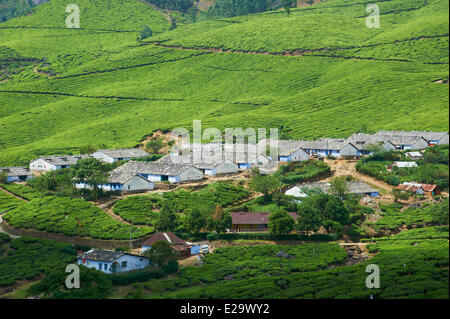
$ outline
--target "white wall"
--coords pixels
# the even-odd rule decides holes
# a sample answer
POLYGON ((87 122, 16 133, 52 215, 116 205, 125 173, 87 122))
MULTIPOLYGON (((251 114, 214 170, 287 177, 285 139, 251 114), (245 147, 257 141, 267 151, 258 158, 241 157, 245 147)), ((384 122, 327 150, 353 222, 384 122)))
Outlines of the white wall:
POLYGON ((30 164, 29 166, 30 170, 41 171, 46 171, 57 170, 57 168, 56 166, 41 159, 37 159, 37 160, 30 162, 30 164))

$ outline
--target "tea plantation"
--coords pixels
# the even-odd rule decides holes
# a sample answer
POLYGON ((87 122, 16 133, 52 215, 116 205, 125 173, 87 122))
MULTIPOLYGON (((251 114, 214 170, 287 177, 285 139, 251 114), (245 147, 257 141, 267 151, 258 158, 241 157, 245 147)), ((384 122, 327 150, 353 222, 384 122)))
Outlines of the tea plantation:
POLYGON ((0 25, 0 47, 10 58, 3 62, 7 69, 0 84, 0 165, 25 164, 43 154, 78 152, 79 146, 104 144, 110 147, 133 147, 147 135, 158 129, 169 130, 178 127, 192 128, 192 119, 202 120, 203 128, 250 127, 278 127, 285 136, 294 138, 345 137, 365 127, 369 131, 388 129, 448 130, 448 87, 435 81, 448 78, 448 0, 394 0, 373 2, 380 5, 382 25, 378 30, 365 27, 365 0, 336 0, 306 8, 294 9, 290 16, 277 11, 183 25, 169 32, 169 23, 161 13, 138 1, 107 0, 78 2, 81 12, 81 29, 65 29, 65 8, 71 1, 53 0, 35 8, 32 15, 12 19, 0 25), (145 24, 153 30, 153 36, 141 43, 135 40, 145 24), (293 50, 296 56, 283 56, 293 50))
POLYGON ((41 239, 28 238, 24 237, 6 242, 2 241, 2 234, 0 234, 0 287, 4 286, 8 286, 19 280, 30 280, 47 271, 57 269, 64 269, 70 263, 75 261, 77 253, 70 244, 41 239))
MULTIPOLYGON (((368 246, 370 252, 375 255, 369 260, 352 266, 343 266, 325 270, 287 273, 278 269, 283 275, 279 276, 275 273, 264 276, 247 277, 239 280, 223 280, 212 283, 199 281, 196 287, 183 288, 181 279, 170 287, 171 292, 155 292, 148 297, 181 298, 314 298, 320 299, 325 298, 345 299, 350 298, 370 299, 371 294, 375 299, 398 298, 448 298, 448 273, 449 257, 448 232, 448 228, 426 228, 426 234, 413 230, 404 232, 399 235, 379 240, 368 246), (370 264, 377 264, 380 269, 380 289, 367 289, 365 282, 367 275, 365 267, 370 264)), ((233 265, 239 266, 239 261, 228 263, 229 271, 225 275, 237 272, 233 265)), ((214 271, 202 272, 204 278, 208 278, 214 271)), ((160 288, 167 287, 163 281, 160 288)), ((319 255, 315 260, 322 260, 319 255)), ((202 269, 207 264, 196 269, 202 269)))
POLYGON ((130 235, 130 227, 133 231, 132 238, 138 238, 150 233, 154 230, 148 227, 138 228, 134 226, 130 226, 115 220, 108 216, 104 211, 81 199, 48 196, 41 198, 35 199, 27 203, 20 205, 15 209, 7 212, 2 218, 14 228, 33 229, 70 236, 80 235, 92 238, 101 239, 117 239, 119 240, 128 239, 130 235), (78 227, 79 223, 83 227, 78 227))

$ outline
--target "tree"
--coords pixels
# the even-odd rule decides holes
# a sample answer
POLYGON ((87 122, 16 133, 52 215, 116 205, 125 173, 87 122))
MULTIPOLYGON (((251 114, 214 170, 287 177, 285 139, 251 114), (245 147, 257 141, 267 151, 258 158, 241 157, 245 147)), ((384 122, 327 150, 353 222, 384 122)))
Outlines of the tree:
POLYGON ((214 213, 212 214, 208 220, 208 225, 207 223, 208 230, 217 232, 218 234, 225 233, 228 228, 229 230, 232 226, 232 222, 231 215, 227 213, 224 213, 223 208, 220 206, 216 206, 214 213))
POLYGON ((146 24, 140 32, 139 40, 143 40, 152 36, 153 34, 153 33, 150 27, 148 26, 146 24))
POLYGON ((94 189, 91 192, 93 200, 97 200, 99 195, 100 191, 99 185, 103 184, 107 181, 108 175, 108 167, 99 160, 94 158, 87 158, 79 161, 72 168, 73 176, 76 182, 82 182, 86 183, 94 189))
POLYGON ((290 15, 291 9, 291 8, 293 5, 295 1, 296 0, 282 0, 283 6, 285 8, 287 15, 290 15))
POLYGON ((305 201, 299 205, 298 212, 298 216, 299 214, 297 229, 302 233, 306 233, 307 237, 311 231, 315 231, 319 230, 322 225, 322 221, 323 221, 322 217, 321 212, 307 201, 305 201))
POLYGON ((165 199, 162 203, 162 206, 160 211, 160 215, 157 222, 155 224, 155 229, 158 231, 165 232, 170 231, 174 231, 178 225, 179 224, 176 212, 174 208, 169 201, 170 200, 165 199))
POLYGON ((97 148, 94 146, 90 144, 87 145, 79 147, 79 153, 82 154, 89 154, 93 153, 97 151, 97 148))
POLYGON ((294 228, 295 222, 293 218, 284 210, 278 210, 270 215, 269 218, 269 230, 271 234, 278 235, 288 234, 291 233, 294 228))
POLYGON ((191 234, 196 234, 200 233, 201 229, 205 227, 206 225, 206 216, 204 208, 200 206, 195 206, 191 208, 184 221, 184 225, 187 232, 191 234))
POLYGON ((347 194, 348 194, 349 190, 346 177, 344 176, 342 177, 337 177, 333 178, 330 182, 330 193, 334 195, 339 197, 341 199, 345 199, 347 194))
POLYGON ((279 177, 274 175, 254 175, 251 179, 250 183, 250 187, 253 191, 263 193, 265 201, 267 201, 270 193, 276 191, 281 186, 280 183, 279 177))
POLYGON ((2 171, 0 174, 0 184, 6 184, 8 179, 7 174, 6 176, 6 172, 2 171))
POLYGON ((150 141, 146 143, 146 149, 150 151, 153 154, 157 154, 164 146, 163 140, 162 138, 158 138, 150 141))
POLYGON ((177 255, 170 245, 167 241, 157 241, 152 244, 151 248, 144 252, 144 256, 148 258, 153 263, 159 266, 167 265, 168 263, 177 259, 177 255))
POLYGON ((345 225, 349 223, 349 212, 343 202, 338 198, 334 196, 329 196, 328 200, 325 206, 324 213, 324 219, 329 219, 333 221, 335 221, 343 225, 345 225))

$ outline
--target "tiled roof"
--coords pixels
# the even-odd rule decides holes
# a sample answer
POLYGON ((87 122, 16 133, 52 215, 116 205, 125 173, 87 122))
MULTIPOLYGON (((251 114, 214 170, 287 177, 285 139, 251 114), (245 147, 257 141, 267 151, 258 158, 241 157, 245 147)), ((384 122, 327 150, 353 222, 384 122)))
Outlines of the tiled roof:
POLYGON ((130 158, 145 157, 149 155, 148 153, 143 150, 135 148, 130 148, 132 149, 115 149, 101 150, 97 151, 100 152, 112 158, 130 158))
POLYGON ((137 177, 146 180, 144 181, 148 181, 146 179, 138 175, 134 174, 122 173, 112 171, 109 175, 107 182, 111 183, 124 184, 129 181, 133 178, 137 176, 137 177))
POLYGON ((172 245, 183 245, 188 246, 188 244, 183 240, 171 232, 167 232, 163 233, 157 233, 145 241, 143 242, 142 246, 145 246, 150 247, 157 241, 164 241, 168 242, 172 245))
POLYGON ((75 165, 78 161, 79 160, 89 158, 92 156, 88 155, 61 155, 59 156, 55 155, 51 155, 53 156, 49 156, 38 158, 37 160, 41 159, 51 164, 59 166, 64 165, 75 165))
POLYGON ((86 259, 94 261, 112 262, 116 260, 127 253, 123 252, 119 252, 106 250, 98 250, 94 249, 94 250, 89 251, 82 254, 78 256, 78 259, 86 259))
POLYGON ((418 131, 386 131, 382 130, 378 132, 374 135, 393 136, 397 136, 422 137, 427 141, 434 140, 438 140, 445 136, 446 135, 448 135, 448 132, 440 132, 418 131))
POLYGON ((114 170, 115 173, 140 174, 156 175, 171 176, 176 176, 180 174, 193 166, 189 165, 185 165, 171 164, 160 163, 138 162, 132 161, 128 162, 114 170))
POLYGON ((0 174, 4 173, 3 172, 8 176, 28 176, 33 174, 27 168, 23 167, 0 167, 0 174))

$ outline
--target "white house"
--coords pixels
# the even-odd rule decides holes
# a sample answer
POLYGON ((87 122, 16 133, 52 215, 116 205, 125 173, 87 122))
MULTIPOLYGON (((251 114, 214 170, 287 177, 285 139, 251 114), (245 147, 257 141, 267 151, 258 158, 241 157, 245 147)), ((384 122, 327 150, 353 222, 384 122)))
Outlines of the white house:
POLYGON ((78 155, 74 156, 70 155, 63 155, 59 156, 48 156, 39 158, 31 162, 29 166, 31 172, 41 172, 58 170, 62 169, 69 168, 77 163, 81 159, 89 158, 89 155, 78 155))
POLYGON ((426 148, 430 145, 428 141, 424 138, 422 134, 416 135, 419 133, 415 132, 393 131, 380 131, 373 135, 379 138, 383 138, 389 141, 395 145, 396 149, 401 150, 421 150, 426 148))
POLYGON ((122 252, 118 252, 106 250, 99 250, 93 249, 78 256, 78 264, 89 268, 93 268, 101 271, 108 274, 119 273, 131 271, 145 269, 149 264, 149 260, 145 257, 122 252))
MULTIPOLYGON (((154 183, 149 181, 143 177, 135 174, 119 173, 115 172, 111 172, 109 177, 106 183, 97 185, 98 187, 106 191, 136 192, 148 191, 154 189, 154 183)), ((88 188, 92 188, 92 186, 87 184, 83 182, 78 182, 74 185, 79 189, 88 188)))
POLYGON ((417 168, 418 166, 419 165, 415 162, 395 162, 394 161, 393 166, 400 168, 417 168))
MULTIPOLYGON (((317 189, 324 193, 330 193, 331 184, 326 182, 318 182, 314 183, 309 183, 299 184, 288 189, 285 193, 286 195, 295 197, 300 198, 308 197, 307 190, 317 189)), ((348 194, 351 194, 361 196, 366 196, 375 197, 379 195, 379 191, 371 187, 367 183, 360 181, 347 181, 348 194)))
POLYGON ((7 183, 14 182, 20 182, 29 180, 33 178, 33 175, 27 168, 23 167, 0 167, 0 175, 5 174, 7 179, 7 183))
POLYGON ((423 154, 421 152, 415 151, 411 151, 413 152, 407 152, 406 151, 405 156, 413 160, 419 160, 423 159, 423 154))
POLYGON ((149 156, 149 154, 143 150, 135 148, 129 149, 118 149, 104 150, 100 150, 92 154, 91 156, 104 162, 111 163, 118 162, 116 161, 130 160, 134 158, 140 158, 149 156))
POLYGON ((115 169, 114 172, 116 173, 137 174, 152 182, 163 182, 167 181, 170 183, 178 183, 183 182, 198 181, 203 179, 203 173, 196 168, 188 165, 168 164, 161 163, 139 162, 131 161, 115 169))
POLYGON ((381 136, 376 136, 369 134, 357 133, 350 136, 347 140, 349 142, 353 145, 358 149, 358 155, 370 155, 372 152, 374 147, 379 147, 386 151, 391 151, 396 149, 395 145, 391 142, 385 138, 381 136))

